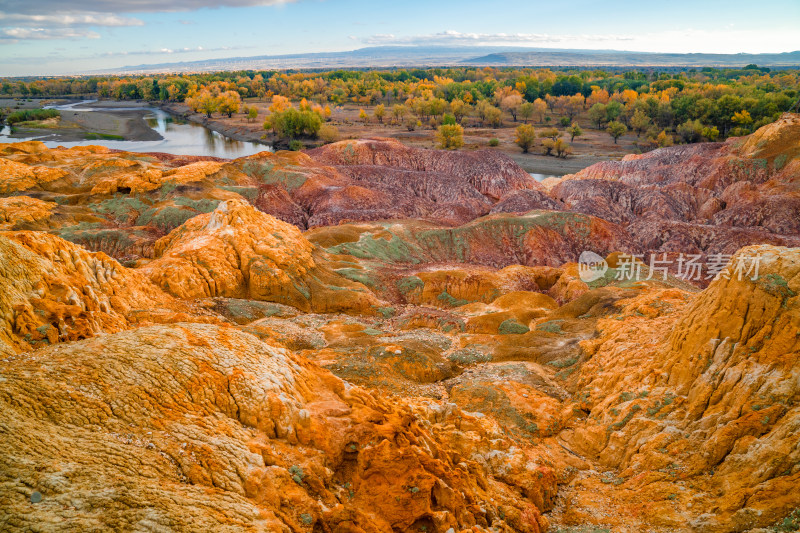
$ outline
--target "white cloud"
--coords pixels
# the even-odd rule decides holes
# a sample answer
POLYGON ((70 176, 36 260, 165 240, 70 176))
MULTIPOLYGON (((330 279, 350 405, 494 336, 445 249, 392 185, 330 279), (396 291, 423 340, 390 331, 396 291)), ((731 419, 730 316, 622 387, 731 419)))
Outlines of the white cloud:
POLYGON ((95 39, 101 36, 95 32, 83 29, 67 28, 33 28, 11 27, 9 28, 0 28, 0 41, 37 40, 62 39, 95 39))
POLYGON ((27 14, 44 14, 67 11, 75 13, 98 12, 128 13, 137 12, 168 12, 191 11, 203 8, 232 7, 241 7, 265 5, 277 5, 295 2, 294 0, 154 0, 75 0, 68 2, 61 0, 2 0, 3 10, 8 13, 27 14))
MULTIPOLYGON (((103 27, 142 26, 144 22, 136 18, 118 15, 117 13, 146 12, 169 12, 192 11, 203 8, 234 7, 265 5, 280 5, 296 1, 294 0, 100 0, 77 0, 69 2, 62 0, 0 0, 0 42, 18 41, 22 40, 93 38, 99 38, 98 33, 75 28, 103 27)), ((182 24, 192 23, 188 21, 181 21, 182 24)))
POLYGON ((94 12, 78 13, 60 12, 48 14, 17 14, 0 12, 0 24, 13 24, 21 26, 49 27, 68 26, 140 26, 144 24, 141 20, 125 17, 110 13, 94 12))

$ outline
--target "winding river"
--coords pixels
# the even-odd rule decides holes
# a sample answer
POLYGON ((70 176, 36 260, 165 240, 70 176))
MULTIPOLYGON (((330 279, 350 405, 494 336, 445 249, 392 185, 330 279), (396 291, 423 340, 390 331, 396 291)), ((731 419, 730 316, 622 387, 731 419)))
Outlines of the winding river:
MULTIPOLYGON (((93 145, 100 145, 115 149, 137 152, 162 152, 180 155, 204 155, 231 159, 250 155, 264 151, 271 151, 271 147, 259 143, 234 140, 198 124, 175 117, 157 108, 149 106, 137 107, 91 107, 92 100, 50 107, 55 109, 82 112, 97 112, 112 113, 116 111, 124 111, 141 110, 146 112, 144 119, 148 125, 160 135, 163 139, 154 141, 86 140, 69 142, 44 140, 45 145, 51 148, 59 146, 67 147, 93 145)), ((10 136, 10 128, 6 126, 0 132, 0 142, 5 143, 40 139, 36 136, 23 138, 10 136)))

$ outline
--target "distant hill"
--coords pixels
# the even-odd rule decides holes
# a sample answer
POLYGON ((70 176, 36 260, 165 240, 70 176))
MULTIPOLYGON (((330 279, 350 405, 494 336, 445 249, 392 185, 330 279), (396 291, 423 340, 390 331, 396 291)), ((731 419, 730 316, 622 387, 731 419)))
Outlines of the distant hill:
POLYGON ((498 52, 469 59, 463 62, 476 65, 527 66, 531 65, 552 66, 681 66, 699 67, 704 66, 737 67, 753 64, 761 66, 800 66, 800 51, 770 54, 717 54, 695 53, 687 54, 635 52, 607 50, 566 50, 562 51, 544 50, 498 52))
POLYGON ((674 54, 605 50, 580 50, 513 47, 442 47, 420 46, 387 46, 363 48, 351 51, 225 58, 194 61, 136 65, 98 71, 94 73, 139 73, 241 70, 363 68, 454 66, 462 65, 479 66, 598 66, 621 67, 629 66, 694 67, 706 66, 739 67, 749 64, 774 67, 800 66, 800 51, 770 54, 674 54))

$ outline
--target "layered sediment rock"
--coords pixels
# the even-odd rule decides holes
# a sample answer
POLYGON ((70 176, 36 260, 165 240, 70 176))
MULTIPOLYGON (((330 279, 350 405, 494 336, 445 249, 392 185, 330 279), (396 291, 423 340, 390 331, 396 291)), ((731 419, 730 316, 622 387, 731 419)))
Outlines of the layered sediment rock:
POLYGON ((261 154, 232 161, 114 152, 98 147, 47 150, 40 142, 0 146, 0 160, 10 177, 0 204, 0 515, 0 529, 346 532, 554 531, 589 527, 622 532, 738 532, 770 527, 800 507, 799 414, 800 258, 794 202, 798 176, 798 119, 788 115, 745 140, 668 149, 597 165, 544 190, 502 156, 414 150, 386 140, 345 142, 304 153, 261 154), (669 275, 633 280, 620 276, 622 252, 733 253, 728 268, 704 290, 669 275), (609 270, 593 281, 582 281, 575 259, 587 248, 603 253, 609 270))
POLYGON ((664 148, 640 155, 628 155, 623 160, 598 163, 562 180, 550 190, 551 196, 563 203, 563 209, 591 214, 626 226, 634 240, 644 240, 652 252, 677 252, 677 244, 669 239, 652 239, 657 234, 693 233, 702 235, 682 244, 692 249, 691 253, 716 253, 731 254, 747 244, 768 243, 789 246, 800 246, 800 191, 797 186, 800 175, 799 147, 800 115, 785 114, 782 118, 744 139, 731 139, 724 143, 705 143, 664 148))
POLYGON ((324 255, 303 237, 297 228, 258 211, 246 202, 231 200, 219 204, 213 212, 194 217, 155 244, 156 259, 143 269, 153 282, 175 296, 184 299, 219 297, 252 299, 292 305, 304 311, 330 312, 351 311, 368 313, 380 303, 362 284, 348 280, 332 271, 324 255))

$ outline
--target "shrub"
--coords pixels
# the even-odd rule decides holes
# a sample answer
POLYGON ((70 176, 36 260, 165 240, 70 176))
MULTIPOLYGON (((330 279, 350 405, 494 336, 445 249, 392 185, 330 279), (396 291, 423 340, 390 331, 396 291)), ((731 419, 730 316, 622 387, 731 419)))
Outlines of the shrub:
POLYGON ((290 141, 288 146, 290 151, 299 151, 303 149, 303 143, 300 141, 295 139, 295 140, 290 141))
POLYGON ((527 333, 531 330, 528 327, 514 319, 507 319, 500 324, 497 331, 501 334, 522 334, 527 333))
POLYGON ((51 118, 60 117, 60 111, 53 109, 30 109, 26 110, 16 111, 8 115, 6 120, 9 125, 21 122, 44 120, 51 118))
POLYGON ((554 141, 562 134, 555 128, 547 128, 540 133, 538 137, 551 139, 554 141))
POLYGON ((495 138, 491 138, 489 141, 489 146, 491 147, 495 147, 499 146, 500 142, 499 139, 495 138))
POLYGON ((800 508, 796 508, 798 509, 793 510, 789 515, 776 525, 775 530, 781 532, 791 532, 800 531, 800 508))
POLYGON ((572 153, 572 149, 570 145, 562 139, 557 139, 554 144, 554 148, 556 152, 556 156, 560 158, 565 158, 572 153))
POLYGON ((318 135, 321 140, 326 143, 331 143, 335 142, 339 140, 339 132, 337 128, 332 125, 326 124, 321 126, 318 135))
POLYGON ((537 326, 536 330, 552 333, 562 333, 561 325, 563 322, 563 320, 558 319, 545 322, 537 326))
POLYGON ((269 119, 265 124, 265 128, 271 128, 279 137, 291 139, 301 136, 316 137, 322 125, 322 118, 317 112, 307 110, 302 111, 292 108, 283 111, 273 112, 269 119))

